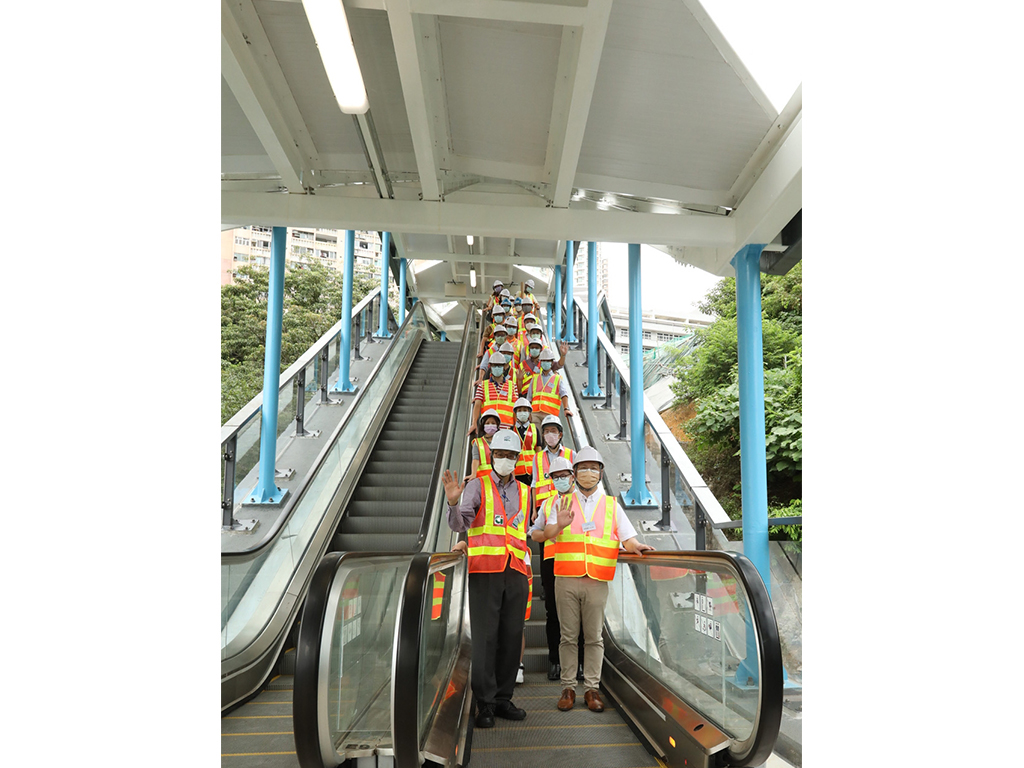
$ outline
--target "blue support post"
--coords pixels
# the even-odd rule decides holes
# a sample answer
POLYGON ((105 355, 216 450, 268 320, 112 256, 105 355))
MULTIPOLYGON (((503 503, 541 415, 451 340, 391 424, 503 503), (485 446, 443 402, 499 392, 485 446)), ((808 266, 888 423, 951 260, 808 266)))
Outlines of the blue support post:
MULTIPOLYGON (((770 595, 770 566, 768 536, 763 352, 760 271, 759 263, 763 245, 754 244, 745 246, 736 254, 731 262, 736 271, 741 474, 743 553, 756 567, 770 595)), ((750 678, 756 685, 758 678, 757 656, 750 652, 736 671, 736 682, 744 686, 750 678)), ((754 649, 753 628, 747 625, 747 649, 754 649)))
POLYGON ((379 327, 376 335, 380 338, 390 338, 392 335, 388 329, 388 277, 391 236, 391 232, 384 232, 383 236, 381 278, 381 290, 379 302, 379 327))
POLYGON ((440 337, 440 341, 445 342, 447 341, 446 332, 442 330, 440 337))
POLYGON ((399 297, 398 314, 398 322, 399 328, 405 322, 406 304, 406 259, 401 257, 400 262, 399 297))
POLYGON ((547 302, 546 307, 547 310, 546 315, 546 335, 549 342, 552 340, 552 324, 553 302, 547 302))
POLYGON ((343 281, 343 297, 342 318, 339 351, 339 375, 331 392, 354 393, 357 388, 350 380, 349 373, 351 349, 352 315, 352 289, 354 266, 354 245, 355 231, 346 229, 343 281))
POLYGON ((579 342, 574 333, 574 255, 576 244, 574 241, 567 241, 566 248, 566 274, 565 281, 566 303, 566 327, 564 340, 571 344, 579 342))
POLYGON ((643 398, 643 363, 640 244, 628 244, 629 339, 630 409, 631 487, 622 496, 623 507, 656 507, 655 499, 646 486, 643 398))
POLYGON ((261 412, 260 450, 258 482, 245 503, 254 504, 279 504, 288 492, 276 486, 275 473, 280 377, 285 257, 286 227, 273 227, 268 291, 263 393, 261 412))
POLYGON ((603 398, 604 396, 599 384, 598 376, 600 368, 598 363, 597 342, 597 333, 598 315, 596 293, 597 273, 596 250, 596 242, 590 241, 588 247, 588 322, 587 342, 588 382, 584 387, 581 393, 583 397, 603 398))
POLYGON ((555 267, 555 282, 554 319, 553 336, 549 333, 549 338, 552 343, 559 342, 562 338, 562 282, 561 265, 555 267))

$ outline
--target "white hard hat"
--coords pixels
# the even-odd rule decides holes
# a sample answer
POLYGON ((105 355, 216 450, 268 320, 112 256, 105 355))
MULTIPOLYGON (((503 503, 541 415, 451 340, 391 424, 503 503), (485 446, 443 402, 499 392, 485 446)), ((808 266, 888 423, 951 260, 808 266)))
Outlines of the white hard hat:
POLYGON ((596 462, 600 464, 603 470, 604 464, 603 459, 597 450, 590 446, 583 448, 576 453, 573 465, 574 470, 580 463, 587 462, 596 462))
POLYGON ((517 410, 521 408, 528 408, 532 411, 532 405, 530 401, 523 397, 521 397, 515 402, 513 410, 517 410))
POLYGON ((564 432, 563 426, 560 420, 557 416, 553 415, 547 415, 542 421, 541 425, 541 429, 549 425, 553 425, 558 427, 560 433, 564 432))
POLYGON ((521 441, 518 435, 512 430, 504 429, 498 431, 492 438, 490 445, 491 451, 500 450, 512 451, 516 453, 521 452, 521 441))
POLYGON ((542 352, 539 358, 542 361, 548 360, 550 361, 554 361, 558 360, 558 356, 549 348, 545 348, 542 352))
POLYGON ((528 279, 525 283, 526 287, 533 288, 534 286, 534 282, 532 279, 528 279))
POLYGON ((500 280, 495 280, 492 287, 503 287, 503 282, 500 280))
POLYGON ((507 361, 504 355, 500 352, 495 352, 490 355, 488 359, 488 365, 504 365, 507 361))
POLYGON ((508 289, 503 289, 500 294, 501 299, 502 298, 507 298, 511 299, 511 295, 508 289))
POLYGON ((479 431, 483 432, 483 422, 486 417, 493 417, 498 420, 499 424, 501 420, 500 415, 496 409, 492 408, 482 413, 478 419, 477 426, 479 431))
POLYGON ((518 328, 518 322, 514 316, 510 315, 506 319, 504 323, 506 327, 516 329, 514 328, 518 328))
MULTIPOLYGON (((514 355, 514 349, 512 345, 507 341, 500 346, 499 351, 503 354, 514 355)), ((505 361, 508 362, 508 360, 505 361)))
POLYGON ((573 469, 568 460, 561 456, 559 456, 551 460, 548 472, 549 476, 556 472, 565 471, 572 471, 573 469))

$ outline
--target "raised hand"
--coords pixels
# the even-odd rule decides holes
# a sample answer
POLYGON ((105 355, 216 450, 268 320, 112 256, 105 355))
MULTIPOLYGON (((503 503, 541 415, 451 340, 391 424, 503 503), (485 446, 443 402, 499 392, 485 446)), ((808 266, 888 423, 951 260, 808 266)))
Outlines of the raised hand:
POLYGON ((465 480, 460 484, 453 474, 449 469, 444 469, 442 476, 442 482, 449 505, 454 506, 458 504, 466 484, 465 480))
POLYGON ((572 494, 564 494, 560 499, 556 516, 557 522, 560 528, 569 527, 574 517, 574 513, 571 508, 572 498, 572 494))

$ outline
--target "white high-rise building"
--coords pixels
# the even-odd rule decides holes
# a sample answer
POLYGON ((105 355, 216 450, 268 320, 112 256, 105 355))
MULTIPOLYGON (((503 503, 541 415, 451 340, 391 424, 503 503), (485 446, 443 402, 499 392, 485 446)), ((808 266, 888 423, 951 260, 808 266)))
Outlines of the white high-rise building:
MULTIPOLYGON (((344 259, 344 230, 292 227, 287 229, 286 252, 286 266, 293 268, 316 262, 322 263, 330 271, 342 272, 344 259)), ((272 228, 254 225, 222 232, 221 277, 222 285, 231 283, 237 267, 244 264, 253 264, 269 267, 272 228)), ((380 276, 382 243, 379 233, 374 231, 355 231, 355 248, 354 275, 367 277, 380 276)))

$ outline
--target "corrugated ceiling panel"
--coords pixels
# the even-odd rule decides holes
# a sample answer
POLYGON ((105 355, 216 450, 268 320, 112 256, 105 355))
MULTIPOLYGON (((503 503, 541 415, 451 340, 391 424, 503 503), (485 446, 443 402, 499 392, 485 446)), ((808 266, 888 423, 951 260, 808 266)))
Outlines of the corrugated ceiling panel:
POLYGON ((439 16, 442 63, 453 151, 467 157, 538 166, 544 165, 562 28, 550 25, 502 23, 439 16))
POLYGON ((614 4, 583 143, 578 172, 712 190, 728 190, 770 126, 773 116, 766 114, 731 66, 727 64, 684 5, 679 2, 640 3, 624 0, 614 4))

